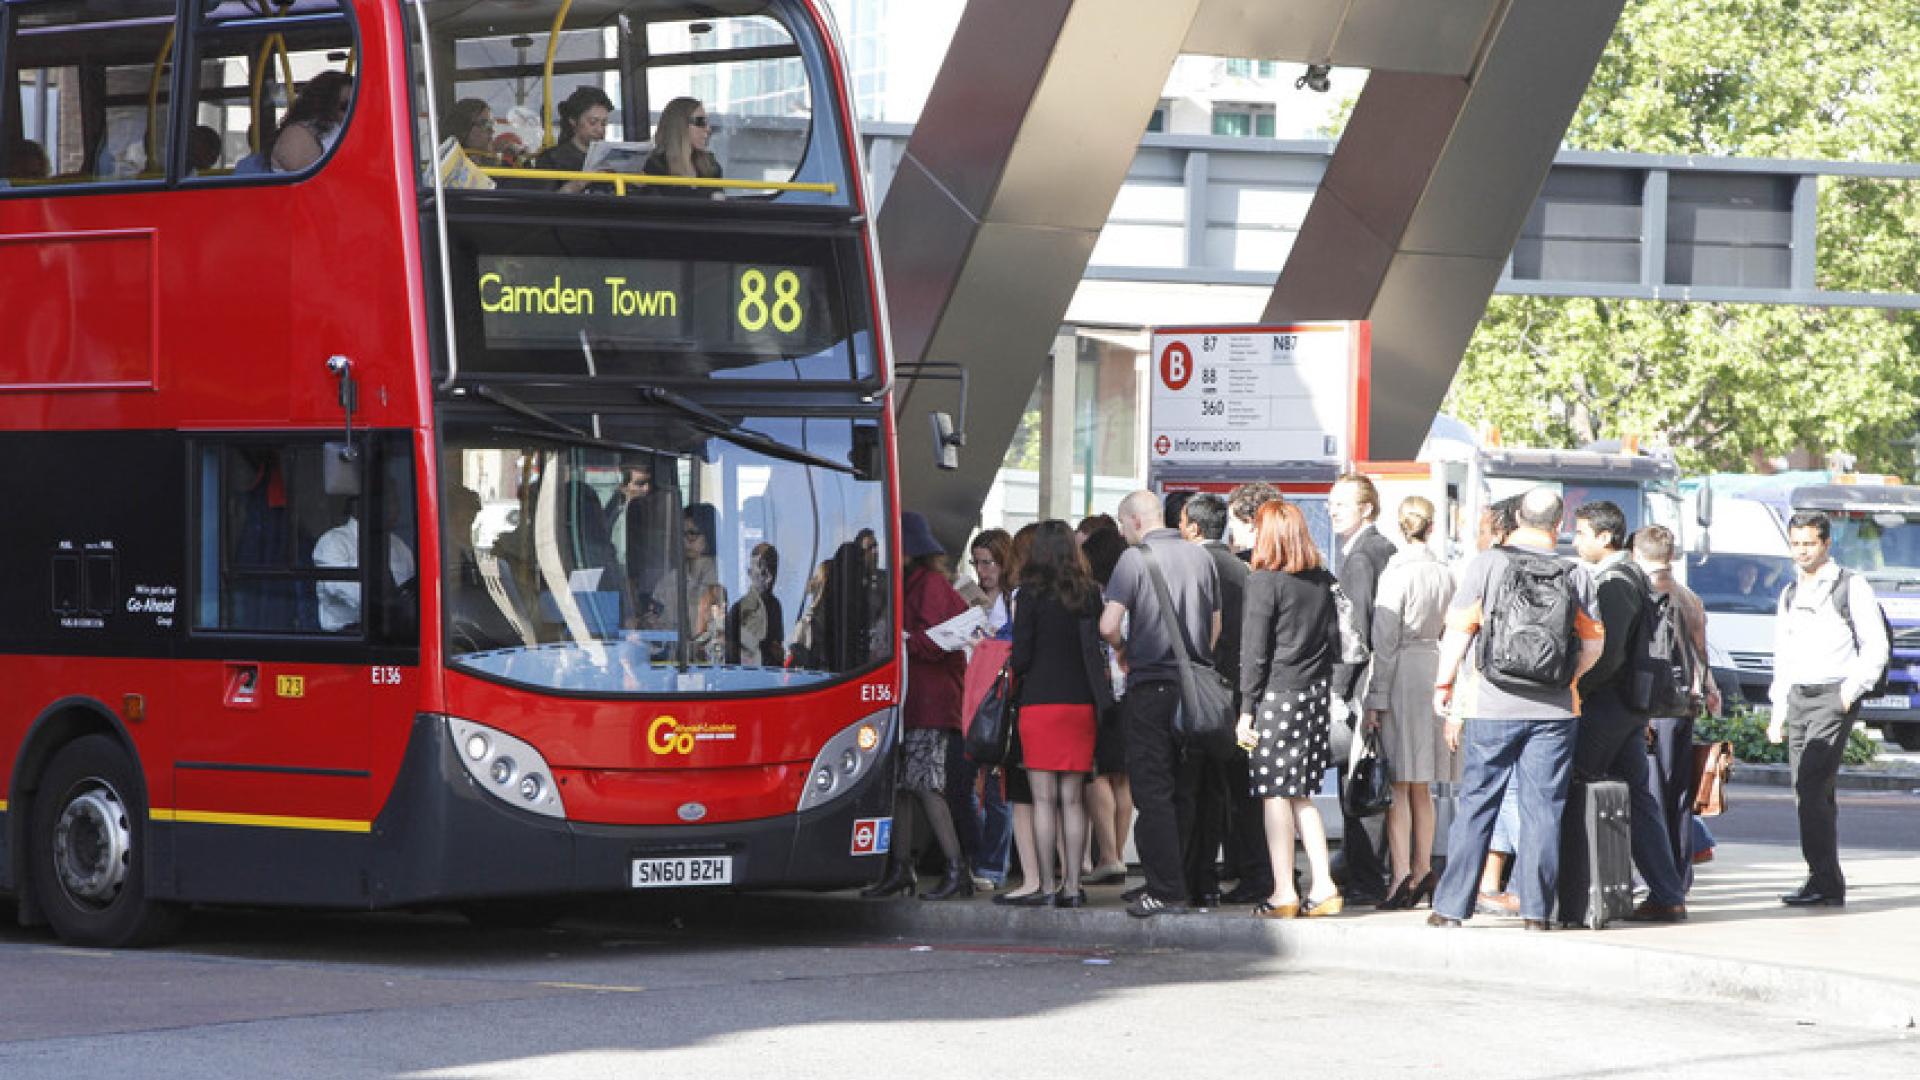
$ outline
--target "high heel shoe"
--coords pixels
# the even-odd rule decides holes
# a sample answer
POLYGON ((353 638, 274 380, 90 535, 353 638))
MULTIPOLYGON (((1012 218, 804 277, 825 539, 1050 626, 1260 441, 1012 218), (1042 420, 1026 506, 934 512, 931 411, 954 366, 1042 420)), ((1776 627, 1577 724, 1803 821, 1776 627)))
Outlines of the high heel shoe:
POLYGON ((868 899, 882 898, 901 892, 911 893, 915 887, 916 881, 912 868, 903 860, 897 860, 890 863, 886 872, 879 881, 860 891, 859 896, 868 899))
POLYGON ((1255 907, 1254 914, 1257 918, 1276 919, 1288 919, 1295 918, 1300 912, 1300 903, 1277 904, 1262 902, 1255 907))
POLYGON ((1399 879, 1386 899, 1377 905, 1377 910, 1405 910, 1414 906, 1414 884, 1410 875, 1399 879))
POLYGON ((940 883, 925 893, 920 894, 920 899, 932 901, 946 900, 957 896, 970 898, 975 894, 970 870, 965 859, 950 860, 940 883))
POLYGON ((1407 906, 1411 908, 1419 906, 1423 902, 1431 906, 1431 900, 1437 885, 1437 874, 1430 870, 1413 889, 1413 893, 1407 906))
POLYGON ((1085 907, 1088 902, 1087 894, 1084 889, 1079 889, 1069 893, 1063 888, 1055 897, 1053 906, 1059 908, 1076 909, 1085 907))

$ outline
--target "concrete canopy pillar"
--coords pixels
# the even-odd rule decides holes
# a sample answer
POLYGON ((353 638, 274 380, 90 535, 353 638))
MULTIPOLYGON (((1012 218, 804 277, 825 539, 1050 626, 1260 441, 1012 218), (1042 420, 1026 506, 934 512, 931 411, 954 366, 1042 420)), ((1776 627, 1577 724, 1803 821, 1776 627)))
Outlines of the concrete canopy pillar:
POLYGON ((1372 320, 1373 381, 1369 439, 1376 458, 1411 458, 1417 453, 1490 297, 1624 4, 1618 0, 1569 5, 1538 0, 1510 0, 1490 24, 1475 66, 1463 76, 1375 71, 1369 78, 1262 317, 1267 321, 1319 318, 1372 320))
POLYGON ((924 513, 950 551, 964 544, 1049 353, 1049 349, 1201 0, 970 0, 924 110, 899 162, 878 222, 896 361, 906 366, 896 387, 904 507, 924 513), (964 363, 970 376, 968 444, 957 472, 935 469, 925 416, 929 411, 954 411, 950 383, 916 382, 910 365, 920 361, 964 363))

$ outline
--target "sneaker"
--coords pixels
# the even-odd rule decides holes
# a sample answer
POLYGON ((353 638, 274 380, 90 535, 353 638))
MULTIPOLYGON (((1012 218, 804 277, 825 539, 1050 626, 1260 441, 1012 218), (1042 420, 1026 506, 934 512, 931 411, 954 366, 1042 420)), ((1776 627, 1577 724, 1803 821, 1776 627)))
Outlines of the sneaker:
POLYGON ((1147 894, 1147 889, 1144 884, 1128 889, 1121 894, 1121 899, 1125 902, 1130 903, 1147 894))
POLYGON ((1122 882, 1127 878, 1128 868, 1122 861, 1098 867, 1082 876, 1083 885, 1098 885, 1118 883, 1122 882))
POLYGON ((1185 902, 1173 902, 1160 900, 1149 893, 1144 892, 1128 904, 1126 909, 1129 915, 1140 918, 1148 918, 1156 915, 1169 914, 1186 914, 1189 910, 1185 902))
POLYGON ((971 876, 976 892, 994 892, 1000 885, 990 877, 976 872, 971 876))

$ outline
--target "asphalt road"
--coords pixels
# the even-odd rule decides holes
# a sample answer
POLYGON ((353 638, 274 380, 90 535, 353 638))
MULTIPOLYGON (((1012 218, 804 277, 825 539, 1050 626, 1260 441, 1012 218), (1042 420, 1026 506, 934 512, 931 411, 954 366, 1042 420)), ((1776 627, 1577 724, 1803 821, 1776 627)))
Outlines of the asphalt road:
POLYGON ((225 912, 200 915, 183 945, 164 950, 111 953, 61 948, 14 929, 0 937, 0 1078, 116 1077, 154 1078, 361 1077, 480 1080, 558 1077, 835 1077, 907 1072, 998 1077, 1309 1072, 1317 1078, 1409 1075, 1476 1078, 1679 1077, 1799 1078, 1816 1073, 1905 1080, 1920 1072, 1920 1035, 1817 1025, 1717 1002, 1647 1002, 1610 995, 1357 974, 1293 971, 1271 957, 1183 951, 1102 951, 825 938, 778 926, 685 928, 657 921, 506 933, 478 931, 451 917, 325 917, 225 912))
MULTIPOLYGON (((1890 792, 1841 790, 1838 795, 1840 840, 1843 856, 1847 849, 1920 850, 1920 798, 1909 791, 1890 792)), ((1748 784, 1731 785, 1728 813, 1707 822, 1718 840, 1798 846, 1797 818, 1790 788, 1748 784)))

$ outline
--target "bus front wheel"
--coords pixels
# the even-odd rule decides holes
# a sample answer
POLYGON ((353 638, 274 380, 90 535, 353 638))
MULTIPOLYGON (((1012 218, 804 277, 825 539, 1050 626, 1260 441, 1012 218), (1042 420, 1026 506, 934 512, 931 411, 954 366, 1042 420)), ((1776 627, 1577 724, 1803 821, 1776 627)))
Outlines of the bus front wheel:
POLYGON ((55 755, 40 783, 33 802, 31 852, 35 892, 41 908, 59 938, 69 943, 109 947, 135 946, 155 941, 177 930, 183 908, 158 902, 146 896, 144 810, 140 802, 133 764, 116 741, 106 735, 89 735, 71 742, 55 755))

